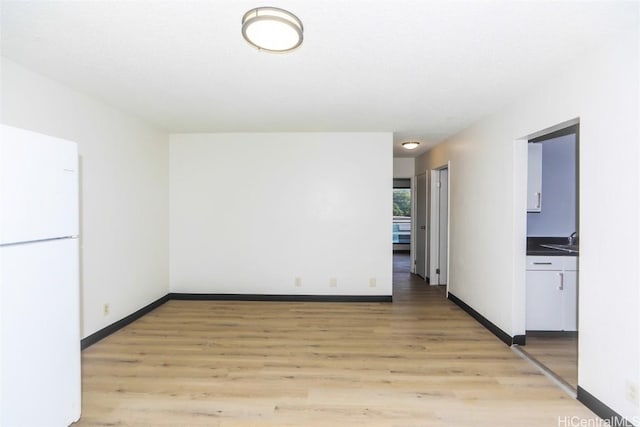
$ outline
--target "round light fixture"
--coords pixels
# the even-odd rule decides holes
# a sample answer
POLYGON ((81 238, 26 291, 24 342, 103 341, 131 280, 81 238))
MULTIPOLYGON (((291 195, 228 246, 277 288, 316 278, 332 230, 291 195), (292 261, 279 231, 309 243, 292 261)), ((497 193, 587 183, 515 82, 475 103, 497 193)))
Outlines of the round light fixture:
POLYGON ((293 14, 285 10, 273 7, 260 7, 247 11, 242 19, 242 33, 247 42, 260 50, 276 53, 281 53, 293 50, 300 46, 303 40, 303 26, 301 21, 293 14))
POLYGON ((408 141, 410 142, 406 142, 402 143, 403 148, 410 150, 412 150, 418 147, 419 146, 419 142, 413 141, 408 141))

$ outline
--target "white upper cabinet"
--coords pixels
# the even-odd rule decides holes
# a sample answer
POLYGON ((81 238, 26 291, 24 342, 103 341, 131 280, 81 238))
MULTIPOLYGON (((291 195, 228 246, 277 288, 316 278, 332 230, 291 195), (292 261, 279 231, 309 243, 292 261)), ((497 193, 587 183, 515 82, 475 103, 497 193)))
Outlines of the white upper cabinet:
POLYGON ((542 202, 542 151, 543 145, 540 143, 528 143, 528 156, 527 207, 527 212, 541 212, 542 202))

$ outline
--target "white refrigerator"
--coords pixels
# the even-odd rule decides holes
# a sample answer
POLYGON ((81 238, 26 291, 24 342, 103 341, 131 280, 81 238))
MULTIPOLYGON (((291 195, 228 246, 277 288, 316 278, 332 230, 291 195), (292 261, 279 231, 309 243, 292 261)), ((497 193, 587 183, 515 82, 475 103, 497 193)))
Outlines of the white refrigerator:
POLYGON ((67 426, 80 418, 81 405, 79 255, 78 158, 76 143, 4 125, 0 125, 0 325, 1 337, 0 360, 0 425, 4 427, 24 426, 37 427, 67 426))

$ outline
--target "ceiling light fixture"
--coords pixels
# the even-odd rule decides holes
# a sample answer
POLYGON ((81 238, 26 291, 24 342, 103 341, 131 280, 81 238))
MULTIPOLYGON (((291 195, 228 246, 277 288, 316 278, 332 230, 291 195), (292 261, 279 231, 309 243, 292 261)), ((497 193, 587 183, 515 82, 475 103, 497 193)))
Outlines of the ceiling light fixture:
POLYGON ((419 146, 419 142, 413 141, 408 141, 410 142, 406 142, 402 143, 403 148, 410 150, 412 150, 418 147, 419 146))
POLYGON ((295 49, 300 46, 303 40, 303 26, 301 21, 293 14, 285 10, 273 7, 260 7, 247 11, 242 19, 242 33, 244 38, 252 45, 258 49, 274 53, 281 53, 288 52, 295 49))

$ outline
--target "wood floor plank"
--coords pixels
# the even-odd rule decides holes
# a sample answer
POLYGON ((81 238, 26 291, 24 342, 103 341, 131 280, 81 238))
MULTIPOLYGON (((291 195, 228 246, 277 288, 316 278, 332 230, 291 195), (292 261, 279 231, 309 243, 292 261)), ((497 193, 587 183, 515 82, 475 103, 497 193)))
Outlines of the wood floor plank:
POLYGON ((573 389, 577 389, 578 381, 578 339, 577 334, 553 334, 537 333, 537 334, 527 334, 527 343, 523 350, 529 355, 544 365, 554 373, 570 385, 573 389))
POLYGON ((596 415, 566 394, 445 297, 442 288, 429 286, 407 273, 394 273, 394 303, 373 303, 190 301, 172 300, 128 326, 83 351, 83 394, 82 417, 76 426, 208 426, 227 427, 250 426, 558 426, 558 417, 573 416, 596 420, 596 415))

